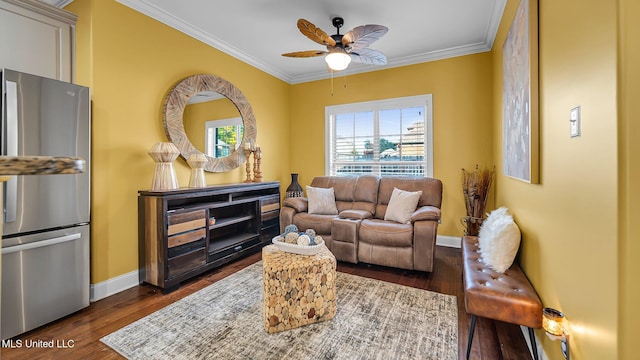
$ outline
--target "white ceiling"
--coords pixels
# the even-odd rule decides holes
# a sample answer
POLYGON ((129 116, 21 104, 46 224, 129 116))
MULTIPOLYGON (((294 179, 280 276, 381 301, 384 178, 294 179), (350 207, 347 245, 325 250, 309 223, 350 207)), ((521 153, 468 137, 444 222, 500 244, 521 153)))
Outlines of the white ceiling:
MULTIPOLYGON (((236 0, 219 1, 203 0, 116 0, 121 3, 237 58, 289 83, 298 83, 326 78, 330 76, 323 58, 289 58, 281 56, 282 53, 306 50, 324 50, 322 46, 308 39, 297 30, 296 23, 299 18, 305 18, 330 35, 336 33, 330 19, 336 16, 343 17, 345 22, 342 34, 358 25, 375 24, 387 26, 390 32, 369 47, 383 52, 388 57, 388 64, 384 66, 365 65, 352 63, 346 71, 351 74, 388 68, 476 53, 490 51, 506 4, 506 0, 401 0, 387 1, 353 0, 236 0)), ((61 0, 44 0, 52 2, 61 0)))

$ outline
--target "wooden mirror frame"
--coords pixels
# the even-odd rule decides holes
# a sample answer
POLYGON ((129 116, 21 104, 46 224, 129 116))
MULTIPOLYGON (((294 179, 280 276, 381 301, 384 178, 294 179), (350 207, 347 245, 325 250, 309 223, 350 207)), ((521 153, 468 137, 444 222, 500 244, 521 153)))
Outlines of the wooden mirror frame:
POLYGON ((217 76, 206 74, 188 76, 173 87, 165 100, 163 115, 163 125, 168 139, 177 147, 185 161, 194 153, 202 153, 191 142, 185 131, 183 120, 184 110, 190 99, 197 94, 204 91, 213 91, 223 95, 231 101, 239 111, 243 122, 244 132, 241 144, 226 157, 216 158, 205 154, 208 160, 204 167, 204 171, 215 172, 225 172, 235 169, 245 162, 245 156, 243 150, 246 143, 256 144, 257 129, 256 122, 251 106, 242 92, 231 83, 217 76))

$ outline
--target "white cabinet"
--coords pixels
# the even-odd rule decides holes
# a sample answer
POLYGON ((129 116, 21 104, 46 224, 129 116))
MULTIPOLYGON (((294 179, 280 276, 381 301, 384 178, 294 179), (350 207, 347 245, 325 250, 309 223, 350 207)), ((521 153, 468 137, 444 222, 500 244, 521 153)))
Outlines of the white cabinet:
POLYGON ((75 24, 77 19, 76 15, 39 1, 33 0, 0 0, 0 67, 65 81, 73 82, 75 24))

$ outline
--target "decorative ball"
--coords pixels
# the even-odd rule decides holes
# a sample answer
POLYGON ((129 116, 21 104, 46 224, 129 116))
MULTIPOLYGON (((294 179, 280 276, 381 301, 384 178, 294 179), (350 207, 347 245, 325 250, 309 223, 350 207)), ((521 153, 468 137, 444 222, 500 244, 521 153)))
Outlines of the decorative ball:
POLYGON ((279 235, 275 237, 275 240, 279 242, 284 242, 285 240, 283 236, 279 235))
POLYGON ((320 235, 316 236, 315 241, 316 244, 320 244, 323 243, 324 240, 323 240, 322 236, 318 236, 320 235))
POLYGON ((300 235, 297 240, 297 244, 302 246, 306 246, 310 245, 310 240, 309 236, 305 235, 300 235))
POLYGON ((285 241, 286 243, 297 244, 297 240, 299 236, 300 235, 296 232, 290 232, 285 235, 285 241))
POLYGON ((310 239, 315 239, 316 235, 316 233, 314 229, 307 229, 305 232, 306 235, 309 236, 310 239))
POLYGON ((285 230, 284 234, 286 235, 290 233, 298 233, 298 229, 296 225, 292 224, 285 226, 285 230))

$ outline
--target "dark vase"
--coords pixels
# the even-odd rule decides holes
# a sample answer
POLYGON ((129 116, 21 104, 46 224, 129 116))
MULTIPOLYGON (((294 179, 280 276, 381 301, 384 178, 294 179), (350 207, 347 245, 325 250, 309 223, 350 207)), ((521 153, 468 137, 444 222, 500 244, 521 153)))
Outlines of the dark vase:
POLYGON ((303 191, 299 183, 298 182, 298 174, 296 173, 292 173, 291 176, 291 183, 286 190, 285 198, 299 197, 303 197, 303 191))

